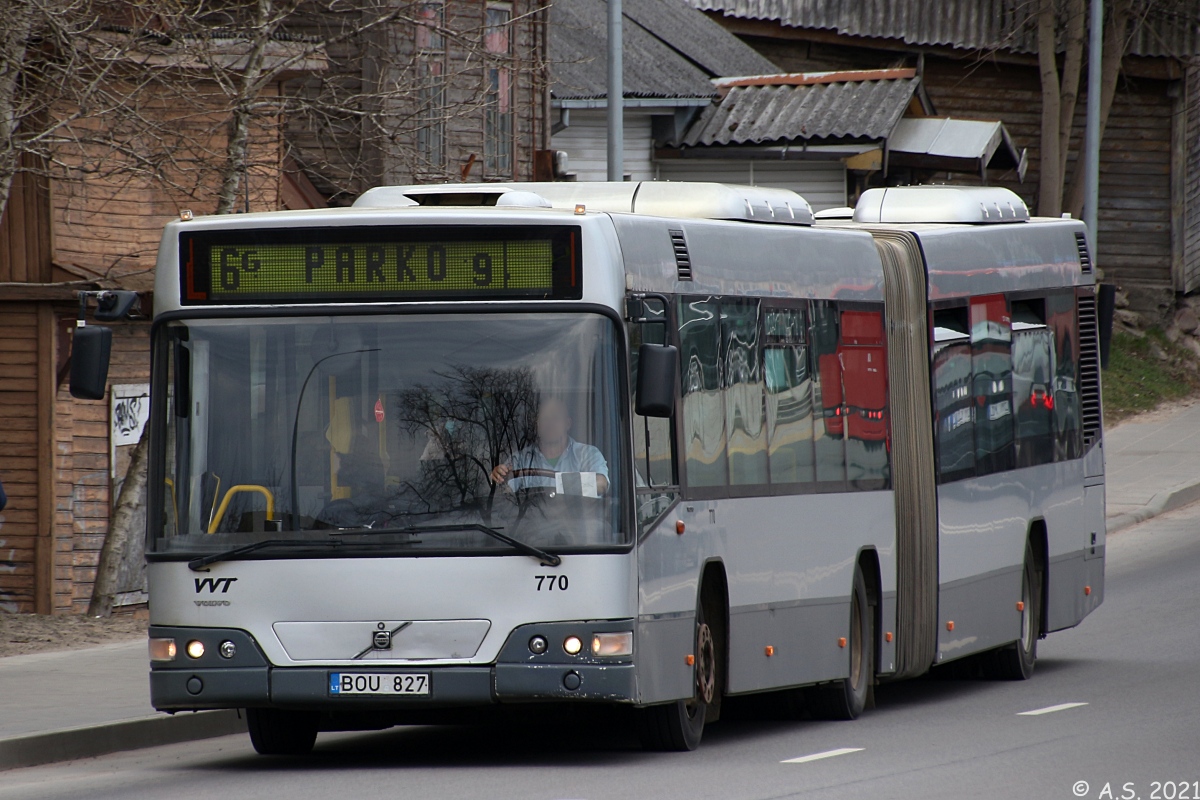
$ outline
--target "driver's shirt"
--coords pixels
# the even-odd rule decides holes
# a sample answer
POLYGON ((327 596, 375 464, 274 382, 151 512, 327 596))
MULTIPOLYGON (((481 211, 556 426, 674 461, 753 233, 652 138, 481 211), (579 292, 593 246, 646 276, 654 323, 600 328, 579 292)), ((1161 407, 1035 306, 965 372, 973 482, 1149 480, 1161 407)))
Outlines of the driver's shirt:
MULTIPOLYGON (((555 473, 593 472, 608 479, 607 463, 599 449, 591 445, 580 443, 568 436, 568 445, 557 459, 548 459, 536 445, 526 447, 509 458, 508 464, 515 471, 532 469, 555 473)), ((514 491, 536 487, 545 487, 554 488, 556 483, 552 473, 548 475, 521 475, 509 480, 509 487, 514 491)))

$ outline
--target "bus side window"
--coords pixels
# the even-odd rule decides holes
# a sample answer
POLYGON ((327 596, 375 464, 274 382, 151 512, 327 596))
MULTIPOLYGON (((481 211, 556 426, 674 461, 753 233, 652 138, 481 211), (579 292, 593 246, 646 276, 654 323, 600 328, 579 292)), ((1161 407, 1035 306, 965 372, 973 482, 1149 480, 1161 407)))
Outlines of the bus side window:
POLYGON ((1076 297, 1070 292, 1052 293, 1046 300, 1047 324, 1054 332, 1054 419, 1055 461, 1070 460, 1082 457, 1081 399, 1078 390, 1078 364, 1079 341, 1076 297))
POLYGON ((1054 458, 1054 351, 1053 332, 1046 324, 1046 302, 1040 299, 1013 302, 1012 310, 1013 401, 1015 416, 1016 461, 1018 468, 1052 462, 1054 458))
POLYGON ((813 441, 813 391, 808 359, 806 314, 802 308, 769 308, 764 311, 764 334, 763 365, 765 377, 770 474, 772 485, 811 483, 815 480, 813 441))
POLYGON ((972 364, 967 309, 962 307, 936 310, 933 315, 932 348, 932 374, 934 397, 935 433, 938 479, 942 483, 974 475, 975 469, 974 429, 975 425, 975 411, 972 392, 972 364))
MULTIPOLYGON (((639 530, 653 523, 670 505, 678 495, 678 482, 675 469, 674 444, 670 418, 646 417, 634 413, 632 417, 634 440, 635 507, 639 530)), ((662 301, 656 298, 646 298, 642 304, 644 321, 630 323, 630 387, 637 386, 638 349, 642 343, 668 344, 666 309, 662 301)))
POLYGON ((832 301, 814 301, 812 305, 811 332, 812 336, 811 369, 815 379, 812 401, 817 411, 814 421, 814 437, 816 480, 821 483, 837 485, 843 489, 846 476, 844 439, 845 431, 845 406, 842 381, 842 367, 838 352, 839 338, 839 320, 837 308, 832 301))
POLYGON ((720 332, 719 303, 715 297, 680 297, 678 319, 680 343, 682 402, 682 417, 688 486, 698 488, 724 488, 727 484, 725 413, 721 385, 719 354, 720 332))
POLYGON ((768 481, 767 446, 764 401, 764 387, 760 357, 759 300, 723 300, 721 304, 721 343, 722 383, 725 402, 726 429, 728 433, 727 448, 731 485, 766 485, 768 481))
POLYGON ((1011 321, 1007 300, 1002 294, 971 298, 970 309, 973 385, 975 408, 975 451, 978 475, 985 475, 1013 468, 1013 445, 1011 321))

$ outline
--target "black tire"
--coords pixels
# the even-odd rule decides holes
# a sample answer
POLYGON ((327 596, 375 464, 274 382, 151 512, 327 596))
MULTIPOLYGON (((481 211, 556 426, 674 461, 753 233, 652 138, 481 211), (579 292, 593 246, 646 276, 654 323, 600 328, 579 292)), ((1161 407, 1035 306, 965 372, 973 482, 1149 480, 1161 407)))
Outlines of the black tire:
POLYGON ((997 680, 1026 680, 1032 677, 1037 657, 1037 642, 1041 635, 1043 576, 1041 567, 1034 556, 1032 546, 1027 541, 1023 565, 1021 598, 1023 603, 1021 637, 1015 642, 991 652, 983 662, 983 670, 986 677, 997 680))
POLYGON ((256 709, 246 709, 248 731, 256 752, 265 755, 303 755, 311 752, 316 740, 318 727, 316 716, 310 713, 272 709, 256 709))
POLYGON ((875 672, 874 633, 874 614, 868 600, 865 581, 860 567, 856 567, 851 601, 850 624, 850 634, 848 645, 849 670, 846 678, 828 684, 807 688, 804 693, 805 704, 814 718, 828 720, 852 720, 857 718, 866 707, 875 672))
POLYGON ((708 616, 703 602, 698 606, 695 628, 693 698, 640 709, 638 713, 638 734, 644 749, 658 751, 691 751, 699 746, 710 709, 720 709, 723 655, 722 643, 707 621, 708 616))

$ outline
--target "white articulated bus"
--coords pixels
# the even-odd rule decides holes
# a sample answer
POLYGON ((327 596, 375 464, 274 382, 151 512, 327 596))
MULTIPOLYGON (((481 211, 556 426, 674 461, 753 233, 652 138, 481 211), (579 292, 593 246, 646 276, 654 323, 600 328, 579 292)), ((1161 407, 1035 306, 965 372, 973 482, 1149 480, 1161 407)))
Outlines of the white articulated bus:
POLYGON ((160 710, 244 708, 259 753, 306 753, 319 731, 382 727, 450 708, 529 703, 606 703, 632 705, 646 747, 692 750, 727 696, 780 690, 821 718, 857 717, 874 683, 919 675, 937 664, 973 655, 995 677, 1029 678, 1040 636, 1075 625, 1102 601, 1105 537, 1095 287, 1083 225, 1074 220, 1034 219, 1007 190, 924 187, 867 191, 851 219, 816 223, 806 202, 792 192, 711 184, 630 183, 384 187, 365 193, 352 208, 187 219, 166 226, 155 285, 148 543, 152 704, 160 710))

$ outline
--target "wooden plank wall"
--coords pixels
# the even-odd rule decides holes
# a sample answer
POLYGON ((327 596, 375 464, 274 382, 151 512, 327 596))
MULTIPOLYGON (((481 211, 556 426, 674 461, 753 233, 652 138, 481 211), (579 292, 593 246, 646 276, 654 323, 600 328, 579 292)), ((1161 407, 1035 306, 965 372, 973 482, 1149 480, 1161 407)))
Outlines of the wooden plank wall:
MULTIPOLYGON (((7 206, 0 217, 0 282, 50 282, 51 256, 51 231, 49 211, 49 184, 46 178, 34 172, 21 171, 14 176, 7 206)), ((31 156, 26 155, 21 158, 22 169, 31 170, 37 166, 31 156)))
MULTIPOLYGON (((59 404, 71 408, 73 415, 59 415, 59 446, 71 449, 72 464, 63 484, 69 489, 65 498, 71 524, 70 579, 69 594, 60 608, 77 613, 86 613, 95 579, 99 556, 107 530, 111 505, 114 501, 110 472, 110 400, 84 401, 71 399, 65 386, 59 389, 59 404)), ((147 383, 149 374, 149 322, 114 324, 113 350, 110 365, 109 384, 147 383)))
POLYGON ((1186 90, 1184 94, 1184 112, 1186 116, 1186 162, 1188 166, 1184 191, 1183 228, 1183 251, 1179 290, 1189 294, 1200 289, 1200 66, 1193 65, 1188 68, 1186 76, 1186 90))
MULTIPOLYGON (((1172 285, 1171 143, 1173 118, 1169 82, 1141 78, 1118 89, 1106 128, 1102 151, 1097 264, 1104 269, 1105 279, 1126 286, 1168 290, 1172 285)), ((1002 120, 1020 147, 1029 147, 1029 167, 1024 183, 1017 183, 1014 176, 994 182, 1017 191, 1035 210, 1040 167, 1040 86, 1035 69, 985 63, 926 59, 925 85, 939 115, 966 118, 1002 120)), ((1086 97, 1082 92, 1076 110, 1072 141, 1072 154, 1078 153, 1082 143, 1086 112, 1086 97)), ((1076 161, 1072 156, 1067 173, 1072 175, 1076 161)))
POLYGON ((38 525, 38 410, 37 405, 38 317, 36 305, 0 302, 0 431, 0 476, 9 498, 8 506, 0 515, 0 611, 31 612, 35 610, 34 580, 38 525))

